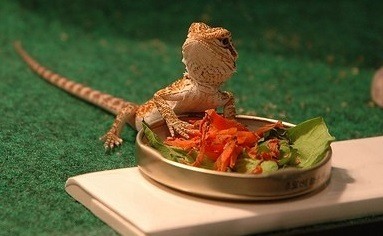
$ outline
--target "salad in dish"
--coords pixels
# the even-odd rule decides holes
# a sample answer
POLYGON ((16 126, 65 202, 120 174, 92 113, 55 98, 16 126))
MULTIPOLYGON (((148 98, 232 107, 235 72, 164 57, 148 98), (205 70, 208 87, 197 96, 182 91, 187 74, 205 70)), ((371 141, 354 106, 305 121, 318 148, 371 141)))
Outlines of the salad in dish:
POLYGON ((322 117, 318 117, 304 121, 293 127, 287 127, 280 121, 262 126, 252 131, 244 125, 233 119, 226 119, 214 110, 207 110, 204 117, 200 119, 193 119, 189 121, 196 131, 187 138, 179 136, 171 137, 170 136, 163 140, 155 133, 154 133, 146 123, 143 124, 144 134, 148 140, 148 144, 159 152, 163 157, 173 161, 197 167, 218 171, 254 174, 271 173, 282 169, 291 167, 296 168, 310 168, 320 162, 325 156, 335 138, 330 134, 326 125, 322 117))

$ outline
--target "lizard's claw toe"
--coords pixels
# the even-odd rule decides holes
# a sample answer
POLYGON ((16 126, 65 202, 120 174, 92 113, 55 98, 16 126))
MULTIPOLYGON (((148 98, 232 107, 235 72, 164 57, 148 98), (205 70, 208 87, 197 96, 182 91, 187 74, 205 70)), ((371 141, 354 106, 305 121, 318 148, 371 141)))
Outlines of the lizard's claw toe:
POLYGON ((100 138, 100 140, 104 141, 104 146, 106 150, 111 149, 122 144, 123 140, 114 133, 112 132, 108 132, 107 134, 100 138))
POLYGON ((189 138, 189 134, 194 134, 199 131, 194 129, 193 130, 193 125, 187 122, 181 120, 177 120, 177 121, 168 126, 171 136, 174 137, 175 133, 177 133, 183 137, 187 139, 189 138))

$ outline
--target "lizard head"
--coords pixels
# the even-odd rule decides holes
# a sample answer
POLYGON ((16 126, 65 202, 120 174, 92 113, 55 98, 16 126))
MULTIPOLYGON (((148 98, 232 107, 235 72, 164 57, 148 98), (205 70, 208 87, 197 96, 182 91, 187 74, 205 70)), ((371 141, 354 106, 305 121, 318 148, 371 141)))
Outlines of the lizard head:
POLYGON ((203 23, 192 23, 189 29, 186 41, 185 42, 182 47, 182 51, 183 57, 182 62, 186 65, 186 70, 189 76, 198 82, 211 85, 219 85, 231 77, 236 70, 236 62, 238 55, 233 45, 230 31, 220 27, 213 28, 203 23))

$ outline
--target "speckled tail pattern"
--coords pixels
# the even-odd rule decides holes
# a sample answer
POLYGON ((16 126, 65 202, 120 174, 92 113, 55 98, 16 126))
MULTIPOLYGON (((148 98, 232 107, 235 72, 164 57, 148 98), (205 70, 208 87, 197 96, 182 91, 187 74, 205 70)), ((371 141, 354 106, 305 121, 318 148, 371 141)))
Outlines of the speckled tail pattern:
POLYGON ((98 106, 116 115, 122 108, 131 107, 132 113, 134 113, 138 105, 113 96, 99 91, 86 86, 80 83, 75 82, 48 69, 40 64, 25 51, 22 47, 20 42, 16 42, 14 45, 16 50, 19 54, 34 72, 35 72, 47 81, 73 95, 98 106))

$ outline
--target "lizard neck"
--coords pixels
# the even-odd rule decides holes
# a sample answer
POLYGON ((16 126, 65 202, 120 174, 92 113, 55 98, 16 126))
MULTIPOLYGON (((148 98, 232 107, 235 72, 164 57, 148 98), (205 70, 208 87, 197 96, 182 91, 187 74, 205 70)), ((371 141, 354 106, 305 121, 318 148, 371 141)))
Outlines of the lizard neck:
POLYGON ((197 64, 191 60, 187 60, 184 55, 182 61, 186 67, 186 73, 187 77, 197 84, 206 87, 211 87, 217 89, 226 81, 232 76, 235 71, 235 61, 229 61, 222 59, 221 60, 220 64, 212 63, 213 60, 208 60, 204 58, 205 63, 200 63, 199 59, 197 64))
POLYGON ((186 71, 184 74, 184 78, 189 79, 193 85, 194 86, 197 88, 197 91, 201 91, 208 94, 213 94, 217 93, 217 92, 223 83, 219 80, 212 79, 206 80, 196 79, 191 76, 186 71))

